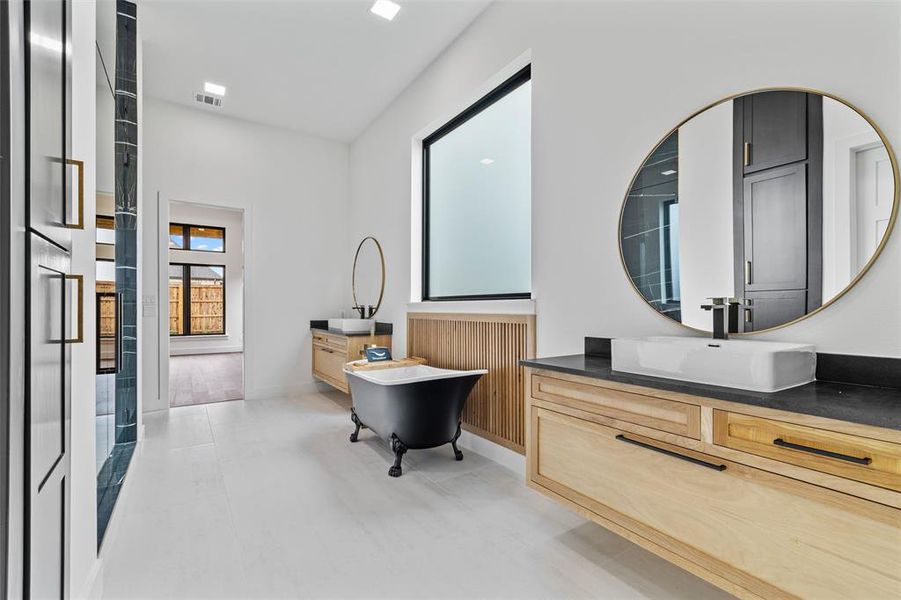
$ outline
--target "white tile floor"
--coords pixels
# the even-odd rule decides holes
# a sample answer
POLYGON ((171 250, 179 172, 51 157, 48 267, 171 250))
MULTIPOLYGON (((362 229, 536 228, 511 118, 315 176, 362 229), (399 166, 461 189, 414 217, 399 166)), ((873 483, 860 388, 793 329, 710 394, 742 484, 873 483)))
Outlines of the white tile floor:
POLYGON ((102 554, 103 566, 93 592, 102 598, 283 598, 292 597, 467 598, 726 598, 720 591, 530 490, 512 472, 466 449, 464 462, 454 462, 450 448, 408 452, 401 479, 387 477, 392 454, 366 430, 358 444, 347 442, 351 427, 348 412, 328 394, 309 394, 296 399, 233 402, 178 408, 146 416, 146 439, 137 451, 102 554))

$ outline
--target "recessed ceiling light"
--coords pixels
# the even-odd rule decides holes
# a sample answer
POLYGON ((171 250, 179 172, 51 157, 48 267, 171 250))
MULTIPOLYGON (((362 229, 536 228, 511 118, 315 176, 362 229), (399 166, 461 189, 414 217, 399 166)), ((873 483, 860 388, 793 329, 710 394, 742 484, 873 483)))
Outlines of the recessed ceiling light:
POLYGON ((370 12, 390 21, 397 15, 401 7, 396 3, 389 0, 376 0, 372 6, 370 12))
POLYGON ((671 170, 667 170, 660 173, 663 175, 672 175, 678 172, 675 170, 669 169, 671 170))
POLYGON ((485 158, 481 160, 480 163, 484 165, 489 165, 496 161, 493 160, 495 159, 487 158, 485 158))
POLYGON ((204 87, 204 91, 207 93, 222 96, 226 95, 226 87, 222 85, 209 82, 205 82, 204 87))

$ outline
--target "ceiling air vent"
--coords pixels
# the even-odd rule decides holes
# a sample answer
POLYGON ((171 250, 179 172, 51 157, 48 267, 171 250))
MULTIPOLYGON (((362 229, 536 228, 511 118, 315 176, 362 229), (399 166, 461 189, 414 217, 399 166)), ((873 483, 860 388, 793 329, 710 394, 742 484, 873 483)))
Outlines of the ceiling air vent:
POLYGON ((195 101, 199 103, 207 106, 216 108, 221 107, 222 102, 222 98, 201 92, 195 92, 194 97, 195 101))

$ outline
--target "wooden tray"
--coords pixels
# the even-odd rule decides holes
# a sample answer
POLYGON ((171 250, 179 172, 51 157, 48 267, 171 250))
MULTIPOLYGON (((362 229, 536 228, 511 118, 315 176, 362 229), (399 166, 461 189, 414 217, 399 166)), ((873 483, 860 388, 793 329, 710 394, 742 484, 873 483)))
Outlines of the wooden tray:
POLYGON ((370 363, 359 363, 351 362, 346 365, 347 369, 351 371, 368 371, 413 366, 423 364, 427 364, 427 360, 423 358, 415 357, 370 363))

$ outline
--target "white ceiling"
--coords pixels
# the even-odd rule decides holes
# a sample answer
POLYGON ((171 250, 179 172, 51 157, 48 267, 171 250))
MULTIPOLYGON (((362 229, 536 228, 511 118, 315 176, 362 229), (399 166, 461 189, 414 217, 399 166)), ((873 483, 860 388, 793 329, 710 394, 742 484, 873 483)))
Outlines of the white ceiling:
POLYGON ((317 1, 299 0, 140 0, 138 16, 143 37, 144 94, 218 113, 344 141, 354 140, 377 115, 487 7, 489 0, 396 0, 402 7, 398 15, 390 22, 368 12, 372 1, 346 0, 317 1), (209 110, 193 101, 193 94, 202 90, 205 80, 228 86, 222 108, 209 110))

